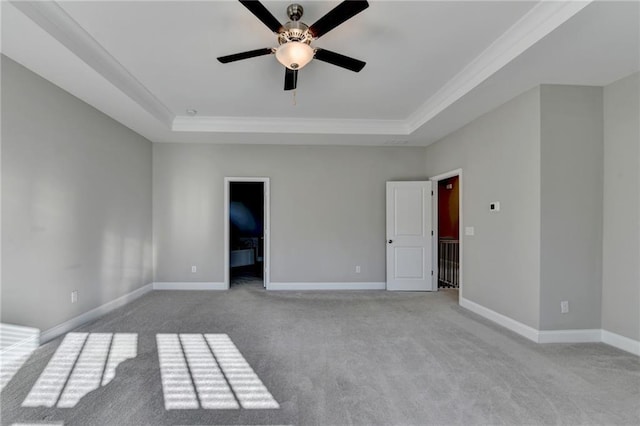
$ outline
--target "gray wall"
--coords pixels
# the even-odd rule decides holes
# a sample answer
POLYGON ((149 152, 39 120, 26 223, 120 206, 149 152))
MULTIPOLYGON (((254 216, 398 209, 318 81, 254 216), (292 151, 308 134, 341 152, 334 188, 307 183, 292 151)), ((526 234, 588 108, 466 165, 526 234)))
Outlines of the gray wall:
POLYGON ((36 327, 45 330, 151 282, 152 269, 151 242, 152 144, 148 141, 110 118, 2 55, 2 322, 36 327), (70 304, 71 290, 78 290, 79 302, 70 304))
POLYGON ((271 282, 385 282, 385 181, 390 180, 424 179, 424 148, 370 147, 268 146, 247 146, 180 144, 153 144, 154 197, 155 282, 222 282, 224 278, 223 252, 224 248, 224 176, 262 176, 271 178, 271 282), (361 274, 355 274, 355 265, 361 265, 361 274), (198 266, 197 273, 191 273, 191 265, 198 266))
POLYGON ((540 330, 600 328, 602 260, 603 130, 602 88, 598 87, 543 85, 541 89, 541 257, 540 330), (569 313, 561 315, 559 303, 564 300, 569 302, 569 313))
POLYGON ((640 340, 640 145, 640 72, 604 87, 604 234, 603 257, 602 320, 602 328, 632 339, 640 340))
POLYGON ((223 281, 223 177, 228 176, 266 176, 271 178, 272 248, 272 282, 380 282, 385 280, 384 183, 389 180, 414 180, 462 168, 464 226, 475 226, 475 236, 464 237, 464 297, 539 330, 598 327, 640 341, 640 159, 640 73, 601 88, 544 85, 528 91, 427 148, 359 147, 247 146, 152 144, 147 140, 2 55, 2 321, 47 329, 149 283, 155 260, 155 281, 223 281), (570 314, 559 314, 559 300, 570 300, 570 314), (488 204, 500 200, 501 212, 489 213, 488 204), (79 303, 70 304, 70 291, 79 291, 79 303), (191 265, 198 265, 198 273, 190 273, 191 265))
POLYGON ((475 226, 475 236, 462 236, 464 242, 463 297, 530 326, 538 329, 540 280, 540 89, 536 88, 521 95, 427 148, 426 155, 426 171, 430 177, 458 168, 463 168, 463 226, 475 226), (501 202, 501 212, 489 212, 489 202, 501 202))
POLYGON ((464 236, 463 297, 539 330, 588 329, 601 328, 640 341, 640 154, 640 73, 603 88, 596 87, 545 85, 525 93, 427 148, 426 161, 428 175, 432 176, 457 168, 463 168, 463 218, 465 226, 475 226, 475 236, 464 236), (502 212, 489 214, 487 204, 492 201, 500 201, 502 212), (561 300, 569 300, 569 314, 560 314, 561 300))

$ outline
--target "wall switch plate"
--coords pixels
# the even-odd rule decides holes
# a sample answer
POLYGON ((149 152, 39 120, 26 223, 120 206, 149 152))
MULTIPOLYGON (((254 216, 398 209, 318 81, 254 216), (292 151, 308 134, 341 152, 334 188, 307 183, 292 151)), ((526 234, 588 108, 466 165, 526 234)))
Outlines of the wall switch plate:
POLYGON ((360 265, 357 265, 355 268, 355 272, 358 273, 362 272, 361 271, 360 265))
POLYGON ((195 265, 191 267, 191 271, 192 273, 196 273, 197 272, 197 268, 195 265))
POLYGON ((77 290, 75 290, 71 292, 71 303, 76 303, 78 299, 78 294, 77 290))
POLYGON ((465 227, 465 235, 470 236, 476 235, 475 234, 475 228, 471 226, 467 226, 469 227, 465 227))
POLYGON ((490 205, 490 211, 495 212, 501 211, 500 210, 500 202, 496 201, 497 202, 491 202, 490 205))
POLYGON ((565 314, 569 312, 569 305, 568 301, 561 301, 561 313, 565 314))

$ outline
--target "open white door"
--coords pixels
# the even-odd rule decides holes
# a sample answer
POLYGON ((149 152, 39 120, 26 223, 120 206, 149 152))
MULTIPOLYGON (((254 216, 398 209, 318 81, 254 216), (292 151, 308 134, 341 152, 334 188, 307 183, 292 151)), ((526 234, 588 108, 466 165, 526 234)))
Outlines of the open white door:
POLYGON ((402 291, 433 291, 432 271, 432 220, 431 197, 431 181, 413 181, 411 182, 387 182, 386 190, 387 250, 387 290, 402 291))

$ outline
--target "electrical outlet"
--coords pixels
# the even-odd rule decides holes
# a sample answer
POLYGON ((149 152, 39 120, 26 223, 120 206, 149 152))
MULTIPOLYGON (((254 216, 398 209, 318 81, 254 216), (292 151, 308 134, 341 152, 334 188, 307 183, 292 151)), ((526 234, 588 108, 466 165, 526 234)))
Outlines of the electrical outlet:
POLYGON ((567 301, 561 301, 561 313, 564 314, 568 313, 569 311, 569 302, 567 301))
POLYGON ((194 273, 198 272, 197 271, 197 266, 193 265, 191 268, 191 272, 194 273))
POLYGON ((71 292, 71 303, 76 303, 78 299, 78 294, 77 290, 75 290, 71 292))
POLYGON ((361 269, 360 265, 357 265, 355 268, 355 272, 358 273, 362 272, 361 271, 361 269))

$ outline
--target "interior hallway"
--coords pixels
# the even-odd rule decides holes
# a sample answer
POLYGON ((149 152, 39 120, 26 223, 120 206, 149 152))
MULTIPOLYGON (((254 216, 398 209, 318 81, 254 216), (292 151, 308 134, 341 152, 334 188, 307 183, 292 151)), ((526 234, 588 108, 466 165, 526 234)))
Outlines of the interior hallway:
MULTIPOLYGON (((368 424, 638 424, 640 420, 640 365, 636 356, 603 344, 536 344, 457 306, 455 290, 432 293, 344 292, 267 292, 256 285, 238 285, 225 292, 155 291, 73 332, 137 334, 137 356, 120 364, 112 381, 81 398, 73 408, 20 407, 62 341, 62 337, 40 347, 2 392, 2 424, 34 422, 65 425, 254 424, 368 424), (159 334, 169 339, 182 334, 184 351, 188 350, 184 337, 219 336, 227 335, 277 404, 266 408, 249 408, 243 401, 234 408, 219 409, 185 408, 165 409, 165 398, 158 352, 159 334)), ((233 393, 228 401, 242 400, 241 391, 224 368, 233 393)), ((201 394, 191 402, 188 397, 178 402, 202 407, 207 395, 201 394)), ((196 377, 195 363, 191 363, 191 377, 196 377)), ((217 353, 217 362, 224 367, 224 362, 217 353)))

